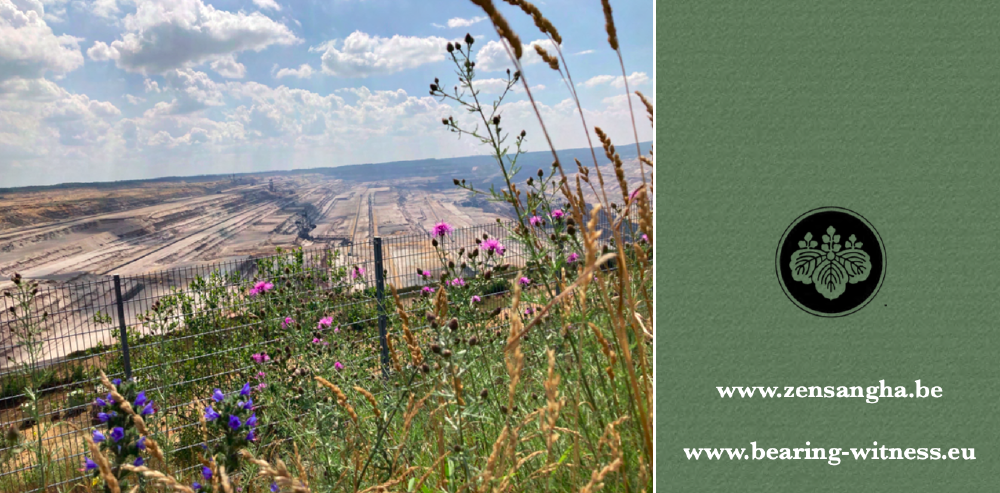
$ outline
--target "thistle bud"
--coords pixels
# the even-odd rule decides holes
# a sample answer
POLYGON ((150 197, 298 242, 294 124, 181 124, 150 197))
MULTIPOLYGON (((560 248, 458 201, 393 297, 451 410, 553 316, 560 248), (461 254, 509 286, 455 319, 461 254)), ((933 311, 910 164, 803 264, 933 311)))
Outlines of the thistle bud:
POLYGON ((488 391, 487 389, 483 389, 480 393, 479 395, 481 399, 486 399, 488 396, 488 391))
POLYGON ((454 269, 455 265, 454 261, 449 260, 448 265, 449 269, 454 269))
POLYGON ((490 314, 491 317, 495 317, 501 313, 502 309, 502 307, 498 307, 494 309, 490 314))
POLYGON ((437 246, 438 248, 438 241, 436 239, 432 239, 432 246, 436 248, 437 246))
POLYGON ((574 226, 570 225, 567 229, 567 233, 572 236, 576 234, 576 230, 574 226))
POLYGON ((520 132, 520 137, 523 138, 526 136, 526 131, 524 130, 522 130, 521 134, 520 132))
POLYGON ((541 169, 540 168, 537 172, 538 177, 540 178, 544 176, 543 170, 541 169))
POLYGON ((457 186, 458 186, 460 182, 459 181, 458 179, 453 179, 453 184, 457 186))
POLYGON ((508 413, 508 410, 506 406, 504 405, 500 405, 500 412, 505 415, 509 414, 508 413))
POLYGON ((446 349, 444 349, 441 353, 442 356, 447 359, 448 357, 449 359, 452 353, 450 350, 446 349))
POLYGON ((441 346, 435 343, 430 346, 432 352, 436 354, 441 354, 442 350, 441 346))
POLYGON ((462 451, 462 447, 459 445, 454 445, 453 449, 455 453, 459 453, 462 451))
POLYGON ((474 43, 474 38, 470 35, 472 34, 467 33, 465 37, 465 40, 466 44, 471 45, 474 43))
POLYGON ((500 121, 500 117, 498 114, 496 117, 495 115, 492 121, 494 125, 499 125, 500 121))
POLYGON ((430 84, 430 90, 432 93, 437 91, 438 89, 438 88, 437 84, 432 84, 434 83, 430 84))
POLYGON ((442 124, 444 125, 448 125, 449 121, 448 119, 444 118, 442 120, 442 124))
POLYGON ((425 363, 421 365, 420 369, 422 373, 426 374, 430 372, 430 366, 425 363))
POLYGON ((479 340, 477 336, 472 336, 468 341, 468 343, 469 345, 474 347, 474 346, 478 345, 479 340))
POLYGON ((455 47, 451 42, 449 42, 446 47, 447 51, 450 53, 452 53, 454 51, 455 47))
POLYGON ((426 316, 427 321, 430 322, 434 322, 436 318, 436 316, 432 313, 427 313, 426 316))
POLYGON ((458 328, 458 322, 457 318, 453 318, 449 321, 448 326, 452 331, 456 331, 458 328))

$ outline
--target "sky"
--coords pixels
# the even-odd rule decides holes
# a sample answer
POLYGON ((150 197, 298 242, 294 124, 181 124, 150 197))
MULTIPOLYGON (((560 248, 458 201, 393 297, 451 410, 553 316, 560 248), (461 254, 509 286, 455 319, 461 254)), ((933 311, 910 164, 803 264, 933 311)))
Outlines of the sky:
MULTIPOLYGON (((440 122, 451 115, 473 128, 469 114, 450 101, 432 97, 428 87, 437 77, 446 88, 459 83, 446 44, 473 35, 476 67, 475 88, 487 102, 496 99, 511 63, 484 11, 467 0, 0 0, 0 188, 21 186, 309 168, 484 154, 490 150, 474 139, 448 132, 440 122)), ((600 0, 543 0, 534 3, 559 31, 564 55, 595 145, 594 126, 603 128, 618 147, 635 142, 619 61, 607 42, 600 0)), ((534 43, 553 51, 549 40, 519 8, 493 0, 524 44, 523 71, 556 149, 587 147, 586 135, 566 82, 534 53, 534 43)), ((654 100, 653 0, 611 0, 630 90, 642 92, 654 100)), ((502 127, 514 133, 527 131, 526 151, 549 149, 524 89, 517 88, 501 104, 502 127)), ((652 140, 654 134, 638 97, 631 95, 640 142, 652 140)))

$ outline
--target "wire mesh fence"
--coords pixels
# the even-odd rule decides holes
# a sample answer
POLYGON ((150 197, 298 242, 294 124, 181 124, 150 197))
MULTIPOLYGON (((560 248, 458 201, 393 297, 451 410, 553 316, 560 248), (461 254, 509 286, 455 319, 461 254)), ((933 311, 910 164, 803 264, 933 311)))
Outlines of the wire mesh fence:
MULTIPOLYGON (((72 284, 38 286, 30 297, 4 296, 0 321, 0 463, 0 491, 37 491, 39 462, 45 461, 48 486, 66 489, 85 477, 80 468, 87 447, 82 438, 101 423, 94 402, 102 393, 97 376, 102 370, 111 378, 133 378, 157 404, 155 426, 177 443, 187 444, 177 454, 201 442, 197 405, 207 388, 231 386, 255 373, 252 355, 262 346, 279 347, 286 333, 278 329, 295 320, 275 318, 272 310, 265 309, 273 293, 285 293, 283 310, 305 318, 321 313, 329 318, 329 325, 355 334, 356 366, 365 370, 361 378, 375 378, 387 368, 385 332, 393 308, 384 309, 390 285, 405 296, 439 280, 447 257, 466 249, 471 251, 487 238, 499 239, 506 249, 502 257, 512 273, 525 267, 530 250, 510 233, 517 224, 500 222, 459 229, 433 243, 429 234, 399 235, 370 239, 333 248, 283 251, 270 255, 72 284), (37 444, 41 433, 42 455, 28 445, 37 444), (34 400, 24 389, 37 389, 34 400)), ((624 221, 623 241, 638 240, 636 221, 624 221)), ((502 296, 509 285, 501 282, 487 295, 502 296)), ((611 229, 607 216, 601 216, 598 227, 607 233, 611 229)), ((463 265, 463 276, 471 278, 480 273, 463 265)))

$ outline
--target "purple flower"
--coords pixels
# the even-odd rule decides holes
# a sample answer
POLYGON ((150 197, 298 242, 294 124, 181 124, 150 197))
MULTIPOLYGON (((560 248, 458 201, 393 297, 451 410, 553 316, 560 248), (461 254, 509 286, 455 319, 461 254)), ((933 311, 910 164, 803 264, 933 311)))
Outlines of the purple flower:
POLYGON ((443 237, 446 235, 451 234, 455 229, 449 224, 445 222, 438 222, 433 228, 433 236, 443 237))
POLYGON ((119 378, 115 378, 117 379, 112 380, 113 385, 116 387, 120 387, 122 380, 119 378))
POLYGON ((90 471, 98 468, 98 466, 94 461, 89 458, 85 458, 85 464, 84 471, 90 471))
POLYGON ((429 286, 425 286, 422 288, 422 292, 425 294, 431 294, 435 292, 435 289, 429 286))
POLYGON ((563 217, 565 215, 563 211, 559 209, 557 209, 552 211, 551 216, 554 219, 559 219, 563 217))
POLYGON ((112 431, 111 435, 110 435, 113 440, 117 443, 118 442, 123 438, 124 438, 124 429, 121 427, 115 427, 112 431))
POLYGON ((95 405, 99 406, 100 407, 105 407, 109 404, 102 398, 97 398, 95 401, 95 405))
POLYGON ((454 278, 450 283, 452 286, 457 287, 463 287, 465 286, 465 282, 463 278, 454 278))
POLYGON ((541 224, 542 223, 542 219, 538 216, 533 216, 529 218, 529 223, 533 226, 537 226, 541 224))
POLYGON ((356 277, 363 276, 365 273, 365 269, 361 267, 357 266, 352 270, 351 274, 352 280, 358 278, 356 277))
POLYGON ((568 263, 572 263, 576 262, 579 258, 579 254, 575 252, 571 252, 567 259, 568 263))
POLYGON ((505 248, 496 238, 490 238, 483 241, 482 246, 487 252, 489 254, 497 253, 498 255, 503 256, 505 252, 505 248))
POLYGON ((317 330, 325 330, 323 329, 328 328, 332 325, 333 319, 332 321, 332 317, 325 317, 319 320, 317 327, 317 330))
POLYGON ((196 490, 200 490, 202 489, 202 485, 198 482, 196 481, 192 483, 192 489, 196 490))
POLYGON ((338 361, 336 361, 334 365, 334 368, 339 371, 344 369, 344 365, 342 364, 338 361))
POLYGON ((202 474, 203 478, 207 481, 211 480, 213 475, 211 470, 208 466, 203 466, 202 470, 202 474))
POLYGON ((253 429, 251 429, 245 438, 249 441, 255 441, 255 434, 253 429))
POLYGON ((427 278, 428 278, 431 276, 431 272, 427 270, 423 270, 421 273, 422 277, 427 278))
POLYGON ((248 398, 247 402, 242 405, 241 407, 246 410, 252 410, 254 406, 253 407, 253 403, 252 398, 248 398))
POLYGON ((640 238, 641 241, 645 243, 648 243, 648 237, 646 234, 642 234, 640 238))
POLYGON ((519 281, 519 282, 522 286, 526 286, 530 285, 531 281, 529 278, 525 277, 521 277, 519 281))
POLYGON ((148 402, 142 409, 140 413, 141 416, 144 417, 148 416, 154 413, 155 411, 152 402, 148 402))
POLYGON ((473 303, 477 303, 481 302, 481 300, 480 296, 476 295, 472 295, 471 299, 473 303))
POLYGON ((279 488, 277 484, 276 483, 272 483, 270 486, 270 491, 273 493, 277 493, 279 492, 279 488))
POLYGON ((534 309, 530 307, 528 308, 526 308, 524 312, 526 316, 532 315, 534 313, 534 309))
POLYGON ((240 420, 237 416, 233 415, 230 415, 229 422, 229 427, 234 430, 238 429, 241 425, 242 424, 240 420))
POLYGON ((221 415, 214 410, 211 406, 207 406, 205 410, 204 416, 207 421, 213 421, 221 416, 221 415))
POLYGON ((240 395, 245 397, 246 396, 250 395, 251 390, 249 382, 247 382, 242 388, 240 391, 240 395))
POLYGON ((281 324, 282 329, 286 329, 290 326, 296 322, 290 317, 286 317, 281 324))
POLYGON ((100 443, 106 440, 106 438, 103 433, 102 433, 98 430, 94 430, 92 434, 92 438, 95 443, 100 443))
POLYGON ((215 402, 221 402, 223 401, 225 397, 221 389, 215 388, 212 397, 215 402))
POLYGON ((257 419, 255 413, 253 413, 250 418, 247 419, 246 424, 247 426, 251 428, 255 428, 257 425, 257 419))
POLYGON ((143 465, 144 463, 144 459, 141 457, 137 457, 133 463, 133 466, 138 467, 143 465))
MULTIPOLYGON (((265 362, 270 360, 270 357, 266 354, 268 353, 256 353, 251 356, 251 357, 255 362, 260 363, 265 362)), ((283 326, 284 328, 284 323, 283 326)))
POLYGON ((110 413, 106 413, 102 412, 97 414, 97 416, 99 420, 103 423, 107 423, 116 413, 112 412, 110 413))
POLYGON ((144 391, 140 391, 142 392, 139 392, 133 404, 134 409, 135 408, 139 408, 143 407, 147 400, 144 391))
POLYGON ((144 436, 137 441, 136 445, 138 449, 138 450, 143 451, 146 449, 145 440, 146 442, 146 437, 144 436))
POLYGON ((262 379, 265 378, 266 375, 265 372, 261 372, 263 371, 259 372, 258 371, 257 377, 258 379, 262 379))

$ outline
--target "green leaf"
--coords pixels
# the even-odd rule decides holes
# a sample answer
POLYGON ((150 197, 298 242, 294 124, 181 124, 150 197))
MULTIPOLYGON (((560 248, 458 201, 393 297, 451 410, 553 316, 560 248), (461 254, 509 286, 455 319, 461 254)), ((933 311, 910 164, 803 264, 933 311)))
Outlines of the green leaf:
POLYGON ((574 445, 571 444, 569 448, 562 454, 560 458, 557 462, 558 464, 562 464, 568 459, 570 452, 574 449, 574 445))
POLYGON ((872 268, 869 255, 861 250, 849 250, 840 254, 839 258, 842 260, 845 271, 849 277, 848 281, 853 284, 863 281, 867 279, 872 268))
POLYGON ((793 279, 808 285, 812 283, 812 276, 819 259, 824 255, 817 250, 798 250, 792 254, 790 265, 793 279))
POLYGON ((817 266, 813 274, 812 280, 816 285, 817 291, 826 298, 832 300, 837 298, 844 293, 849 275, 844 267, 840 262, 823 259, 817 266))

